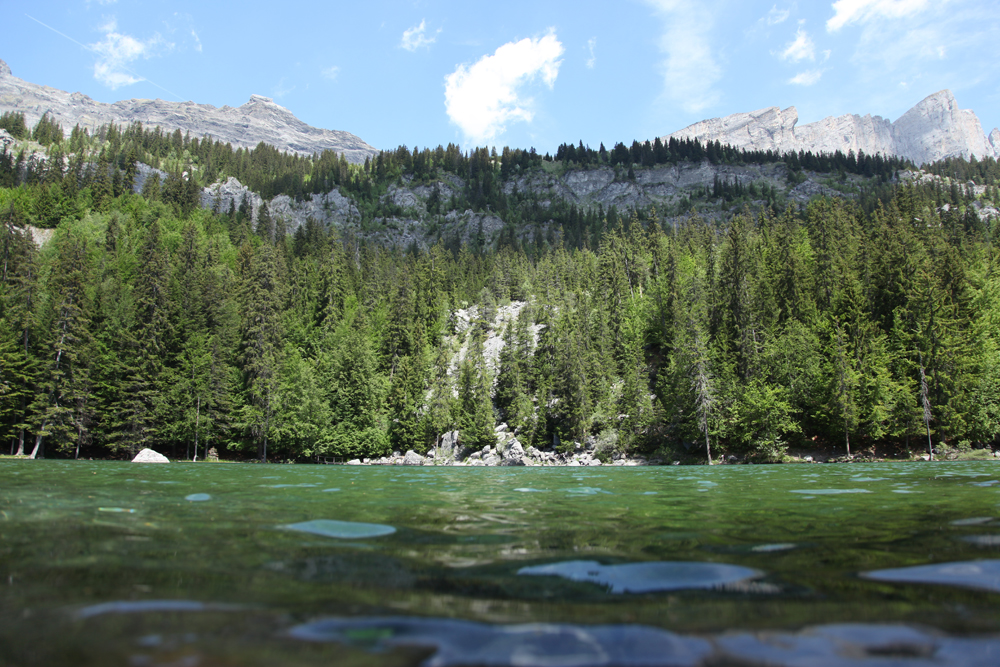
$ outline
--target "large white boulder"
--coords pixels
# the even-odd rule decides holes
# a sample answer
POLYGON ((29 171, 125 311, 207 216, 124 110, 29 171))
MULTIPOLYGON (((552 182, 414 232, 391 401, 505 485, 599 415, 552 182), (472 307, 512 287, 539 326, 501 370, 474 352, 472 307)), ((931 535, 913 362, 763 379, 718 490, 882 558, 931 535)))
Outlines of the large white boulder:
POLYGON ((423 465, 424 461, 424 457, 421 456, 412 450, 408 450, 403 460, 403 465, 417 465, 415 466, 423 465))
POLYGON ((166 457, 151 449, 145 448, 138 453, 132 462, 145 463, 169 463, 169 461, 166 457))

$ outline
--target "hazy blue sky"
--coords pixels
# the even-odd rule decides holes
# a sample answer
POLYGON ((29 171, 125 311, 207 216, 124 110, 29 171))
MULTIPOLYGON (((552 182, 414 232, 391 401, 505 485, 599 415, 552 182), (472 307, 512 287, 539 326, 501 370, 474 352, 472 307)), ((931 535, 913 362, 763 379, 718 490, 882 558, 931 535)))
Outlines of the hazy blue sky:
POLYGON ((739 0, 497 1, 454 0, 317 2, 295 0, 229 3, 181 0, 89 0, 16 2, 4 3, 4 26, 0 54, 19 78, 107 101, 147 97, 238 107, 254 93, 271 97, 311 125, 352 132, 376 147, 503 144, 552 152, 560 142, 582 140, 593 147, 663 135, 702 119, 771 106, 797 106, 801 124, 844 113, 870 113, 894 120, 927 95, 950 87, 963 107, 975 110, 987 131, 1000 124, 1000 4, 994 0, 847 0, 803 2, 739 0))

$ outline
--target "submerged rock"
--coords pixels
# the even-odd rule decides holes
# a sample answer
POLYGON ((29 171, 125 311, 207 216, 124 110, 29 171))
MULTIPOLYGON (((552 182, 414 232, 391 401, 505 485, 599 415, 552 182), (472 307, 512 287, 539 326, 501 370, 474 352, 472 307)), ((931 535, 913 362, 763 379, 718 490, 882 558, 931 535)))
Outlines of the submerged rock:
POLYGON ((151 449, 145 448, 138 453, 132 462, 145 463, 169 463, 169 461, 166 457, 151 449))

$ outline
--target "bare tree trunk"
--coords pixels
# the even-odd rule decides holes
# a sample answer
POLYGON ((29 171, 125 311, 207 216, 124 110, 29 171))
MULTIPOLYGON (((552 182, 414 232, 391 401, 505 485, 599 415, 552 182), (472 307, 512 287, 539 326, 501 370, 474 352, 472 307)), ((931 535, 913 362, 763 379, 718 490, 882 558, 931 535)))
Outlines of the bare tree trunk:
POLYGON ((932 418, 929 397, 929 389, 922 358, 922 353, 918 352, 920 364, 921 400, 923 411, 923 417, 927 434, 929 459, 934 461, 934 455, 929 424, 932 418))
POLYGON ((36 441, 33 449, 29 457, 31 459, 36 459, 37 456, 41 448, 43 440, 43 434, 48 422, 47 421, 43 421, 42 425, 36 437, 36 441))
POLYGON ((195 460, 197 459, 198 443, 198 432, 200 421, 200 395, 197 400, 196 415, 196 426, 195 431, 194 452, 194 456, 195 460))

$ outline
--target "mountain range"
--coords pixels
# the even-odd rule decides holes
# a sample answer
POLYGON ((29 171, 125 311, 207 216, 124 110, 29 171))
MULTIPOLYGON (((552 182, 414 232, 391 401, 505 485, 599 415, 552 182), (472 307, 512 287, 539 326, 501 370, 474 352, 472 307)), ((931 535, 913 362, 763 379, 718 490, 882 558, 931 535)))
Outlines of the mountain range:
MULTIPOLYGON (((987 137, 974 111, 961 109, 950 89, 931 94, 893 122, 879 116, 848 114, 798 126, 798 109, 773 107, 701 121, 661 138, 696 139, 702 142, 715 141, 739 148, 783 153, 802 150, 817 153, 849 152, 905 157, 920 165, 951 157, 1000 158, 1000 130, 994 129, 987 137)), ((23 112, 30 127, 46 113, 66 129, 78 125, 92 129, 108 123, 128 124, 136 121, 171 132, 178 130, 251 149, 262 141, 284 151, 306 155, 331 150, 344 154, 351 162, 360 163, 379 151, 350 132, 312 127, 269 98, 252 94, 248 102, 238 107, 139 99, 124 100, 110 104, 98 102, 79 92, 71 93, 17 79, 4 61, 0 59, 0 112, 23 112)))
POLYGON ((379 151, 349 132, 315 128, 298 119, 287 109, 262 96, 252 94, 248 102, 238 107, 219 107, 191 102, 171 102, 160 100, 132 99, 109 104, 98 102, 79 92, 71 93, 25 81, 14 76, 6 63, 0 59, 0 111, 23 112, 30 128, 46 113, 67 130, 77 125, 91 129, 110 123, 125 125, 135 122, 172 132, 178 129, 199 138, 208 135, 217 141, 227 142, 236 147, 252 148, 263 142, 284 151, 307 155, 329 149, 344 154, 350 162, 360 163, 379 151))
POLYGON ((980 159, 1000 157, 1000 130, 995 129, 986 137, 979 119, 973 111, 960 109, 951 90, 942 90, 927 97, 893 122, 879 116, 851 114, 827 118, 797 127, 798 113, 794 106, 783 110, 773 107, 700 121, 661 139, 697 139, 702 142, 715 141, 748 150, 774 151, 781 153, 804 151, 819 153, 847 152, 890 155, 907 158, 920 165, 952 157, 970 158, 974 156, 980 159))

